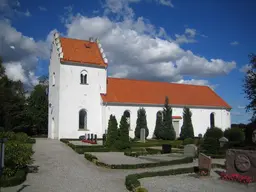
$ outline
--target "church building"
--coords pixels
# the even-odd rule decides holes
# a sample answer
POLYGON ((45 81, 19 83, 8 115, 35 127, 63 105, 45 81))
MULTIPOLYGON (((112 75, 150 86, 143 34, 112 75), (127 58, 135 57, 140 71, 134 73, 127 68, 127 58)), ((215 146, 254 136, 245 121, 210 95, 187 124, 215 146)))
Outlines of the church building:
POLYGON ((60 37, 59 33, 55 33, 52 45, 51 55, 49 67, 49 96, 48 137, 52 139, 71 138, 78 139, 80 135, 89 134, 97 134, 98 138, 102 138, 102 135, 106 132, 110 115, 114 115, 119 123, 125 110, 129 117, 130 137, 134 138, 134 131, 136 126, 137 112, 139 108, 143 107, 146 111, 149 134, 148 138, 152 138, 155 127, 157 113, 163 109, 166 95, 169 99, 169 103, 172 107, 173 121, 173 125, 178 138, 183 122, 183 107, 189 107, 192 113, 192 120, 195 136, 199 134, 204 134, 207 128, 215 126, 224 129, 229 128, 231 124, 230 112, 231 108, 227 103, 210 88, 206 86, 171 83, 108 77, 107 74, 108 61, 101 44, 98 40, 91 39, 87 41, 83 40, 60 37))

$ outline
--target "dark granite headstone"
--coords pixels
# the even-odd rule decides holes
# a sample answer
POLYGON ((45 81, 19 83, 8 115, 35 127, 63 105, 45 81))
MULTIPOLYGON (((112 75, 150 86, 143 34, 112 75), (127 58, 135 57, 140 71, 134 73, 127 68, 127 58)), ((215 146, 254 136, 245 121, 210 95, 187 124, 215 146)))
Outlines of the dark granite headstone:
POLYGON ((251 150, 233 149, 228 149, 226 155, 226 163, 227 173, 230 174, 235 174, 237 173, 241 175, 250 176, 256 179, 256 150, 251 150))
POLYGON ((90 140, 90 134, 88 134, 87 140, 90 140))
POLYGON ((97 143, 97 134, 95 134, 94 137, 95 142, 97 143))
POLYGON ((91 141, 93 141, 93 136, 94 136, 91 132, 91 141))

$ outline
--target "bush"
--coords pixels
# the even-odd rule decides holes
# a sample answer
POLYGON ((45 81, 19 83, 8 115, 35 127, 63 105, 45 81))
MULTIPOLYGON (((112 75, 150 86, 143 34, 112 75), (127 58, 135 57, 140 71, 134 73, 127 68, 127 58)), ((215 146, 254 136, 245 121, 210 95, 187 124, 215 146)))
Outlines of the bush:
POLYGON ((115 147, 120 150, 121 150, 125 149, 130 148, 129 131, 129 126, 127 122, 127 118, 125 114, 123 114, 121 119, 120 124, 119 132, 120 136, 119 135, 118 139, 115 143, 115 147))
POLYGON ((135 142, 131 143, 131 146, 134 147, 147 147, 162 146, 162 144, 171 144, 173 148, 180 148, 182 146, 183 142, 182 140, 176 140, 172 141, 168 140, 146 140, 146 142, 145 143, 139 142, 135 142))
POLYGON ((32 163, 32 158, 31 158, 33 154, 32 145, 30 144, 21 143, 16 141, 8 141, 5 146, 6 146, 5 151, 5 165, 4 172, 3 172, 5 176, 10 177, 14 176, 18 170, 23 168, 27 165, 31 163, 32 163))
POLYGON ((0 132, 0 138, 7 138, 9 140, 14 140, 15 138, 15 133, 13 132, 0 132))
POLYGON ((189 108, 185 107, 184 106, 183 113, 183 124, 181 128, 180 138, 184 139, 189 138, 193 138, 194 136, 194 131, 192 123, 192 118, 191 120, 192 113, 189 108))
POLYGON ((148 190, 144 188, 140 187, 136 189, 135 192, 148 192, 148 190))
POLYGON ((144 108, 140 108, 139 110, 138 108, 137 115, 136 127, 134 132, 135 134, 135 138, 139 139, 140 137, 140 133, 142 128, 146 129, 145 130, 145 138, 147 138, 149 134, 148 125, 147 127, 146 111, 144 108))
POLYGON ((219 141, 215 138, 210 137, 206 137, 204 140, 203 145, 202 143, 202 147, 205 151, 205 153, 210 154, 217 154, 219 152, 220 146, 219 141))
POLYGON ((217 140, 221 138, 222 136, 223 138, 223 134, 224 135, 222 130, 219 128, 216 127, 212 128, 208 128, 204 136, 204 138, 209 138, 209 137, 214 138, 218 139, 217 140))
POLYGON ((190 138, 186 138, 185 140, 184 138, 183 145, 194 144, 194 139, 190 138))
POLYGON ((242 129, 237 127, 233 127, 235 128, 229 128, 224 131, 224 136, 231 142, 243 142, 245 138, 245 135, 242 129))
POLYGON ((11 177, 3 176, 0 181, 0 187, 7 187, 19 185, 23 183, 26 179, 27 174, 28 172, 27 168, 22 168, 24 169, 20 169, 11 177))
POLYGON ((16 133, 15 136, 15 140, 18 141, 25 143, 27 143, 29 139, 28 135, 26 133, 20 132, 18 133, 16 133))
POLYGON ((117 131, 118 127, 117 129, 118 125, 116 119, 114 115, 110 115, 109 121, 108 124, 108 129, 106 141, 105 145, 108 147, 112 147, 114 146, 116 141, 118 137, 118 133, 117 131))

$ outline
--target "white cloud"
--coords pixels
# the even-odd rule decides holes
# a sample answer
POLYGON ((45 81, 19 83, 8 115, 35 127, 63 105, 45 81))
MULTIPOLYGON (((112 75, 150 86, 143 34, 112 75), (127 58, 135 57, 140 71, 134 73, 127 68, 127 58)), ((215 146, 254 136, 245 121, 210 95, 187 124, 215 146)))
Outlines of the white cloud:
POLYGON ((245 106, 239 106, 236 108, 241 109, 245 109, 245 106))
POLYGON ((243 66, 238 70, 241 72, 246 73, 251 69, 251 65, 247 64, 243 66))
POLYGON ((1 56, 3 60, 3 63, 6 68, 6 73, 11 79, 16 80, 20 80, 28 86, 32 86, 36 83, 36 78, 33 72, 37 69, 38 58, 45 59, 49 59, 50 45, 49 40, 41 41, 36 41, 32 38, 24 35, 11 26, 11 23, 3 20, 0 23, 0 48, 1 56))
POLYGON ((45 7, 41 6, 38 7, 40 11, 47 11, 47 9, 45 7))
POLYGON ((219 85, 211 85, 209 81, 207 80, 199 79, 197 80, 198 79, 183 80, 183 79, 176 82, 177 83, 185 84, 200 85, 208 86, 212 89, 214 89, 219 85))
POLYGON ((19 1, 15 0, 0 0, 0 19, 13 17, 15 14, 19 16, 31 16, 31 14, 28 9, 24 12, 20 10, 21 5, 19 1))
POLYGON ((239 45, 239 42, 238 41, 234 41, 229 44, 233 46, 239 45))
POLYGON ((175 42, 179 44, 188 43, 194 43, 198 41, 195 40, 195 36, 197 35, 196 29, 188 28, 186 28, 185 31, 185 33, 181 35, 177 34, 175 34, 176 39, 175 42))
MULTIPOLYGON (((209 77, 228 74, 233 69, 236 67, 235 61, 227 62, 220 59, 213 59, 207 60, 206 58, 197 56, 190 50, 185 51, 174 41, 164 39, 156 36, 162 32, 163 35, 164 28, 158 29, 141 17, 137 19, 127 19, 119 21, 112 21, 106 17, 93 17, 91 18, 78 14, 72 17, 66 24, 67 32, 68 37, 83 39, 87 39, 92 36, 99 37, 109 61, 109 71, 111 76, 149 79, 153 79, 171 81, 178 81, 183 79, 183 76, 199 77, 209 77)), ((188 36, 195 36, 196 32, 194 29, 185 31, 188 36)))
POLYGON ((243 116, 246 115, 240 112, 235 111, 231 111, 231 114, 234 116, 243 116))
POLYGON ((172 0, 154 0, 160 4, 171 7, 175 7, 174 6, 171 1, 172 0))

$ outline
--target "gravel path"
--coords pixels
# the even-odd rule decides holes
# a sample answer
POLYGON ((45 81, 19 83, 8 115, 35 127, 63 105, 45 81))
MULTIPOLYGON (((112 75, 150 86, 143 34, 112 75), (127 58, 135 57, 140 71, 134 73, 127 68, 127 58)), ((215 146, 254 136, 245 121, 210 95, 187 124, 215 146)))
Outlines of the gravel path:
POLYGON ((90 153, 98 158, 98 160, 107 164, 133 164, 148 163, 152 163, 153 161, 141 159, 140 158, 136 158, 124 155, 124 152, 90 152, 90 153))
POLYGON ((194 174, 182 174, 184 175, 168 176, 156 177, 146 178, 140 179, 141 185, 147 189, 148 189, 148 192, 203 192, 254 192, 256 191, 256 187, 252 186, 248 187, 237 183, 233 183, 225 181, 219 180, 219 179, 215 177, 199 179, 194 177, 194 174))
MULTIPOLYGON (((34 153, 35 165, 39 165, 39 169, 38 173, 29 173, 25 182, 21 185, 2 189, 2 192, 60 192, 58 191, 67 192, 80 192, 84 191, 93 192, 123 192, 127 191, 124 184, 126 174, 138 173, 150 171, 155 171, 173 169, 183 167, 189 167, 198 165, 197 161, 188 164, 168 166, 129 170, 113 170, 99 167, 84 159, 83 155, 80 155, 76 153, 69 147, 59 141, 47 139, 37 139, 35 146, 34 144, 35 155, 34 153)), ((112 160, 116 158, 115 153, 112 153, 112 160)), ((221 163, 221 159, 217 161, 221 163)), ((179 182, 183 182, 182 178, 179 182)), ((151 179, 155 180, 155 177, 151 179)))
POLYGON ((19 186, 7 188, 2 189, 2 192, 61 192, 80 192, 84 191, 93 192, 123 192, 127 191, 124 184, 124 179, 125 175, 120 172, 112 171, 104 168, 98 167, 83 158, 83 156, 76 154, 72 149, 68 147, 64 144, 59 141, 55 140, 41 139, 37 139, 35 146, 34 144, 35 155, 34 153, 35 165, 40 165, 38 173, 32 173, 28 174, 27 180, 23 184, 19 186))

